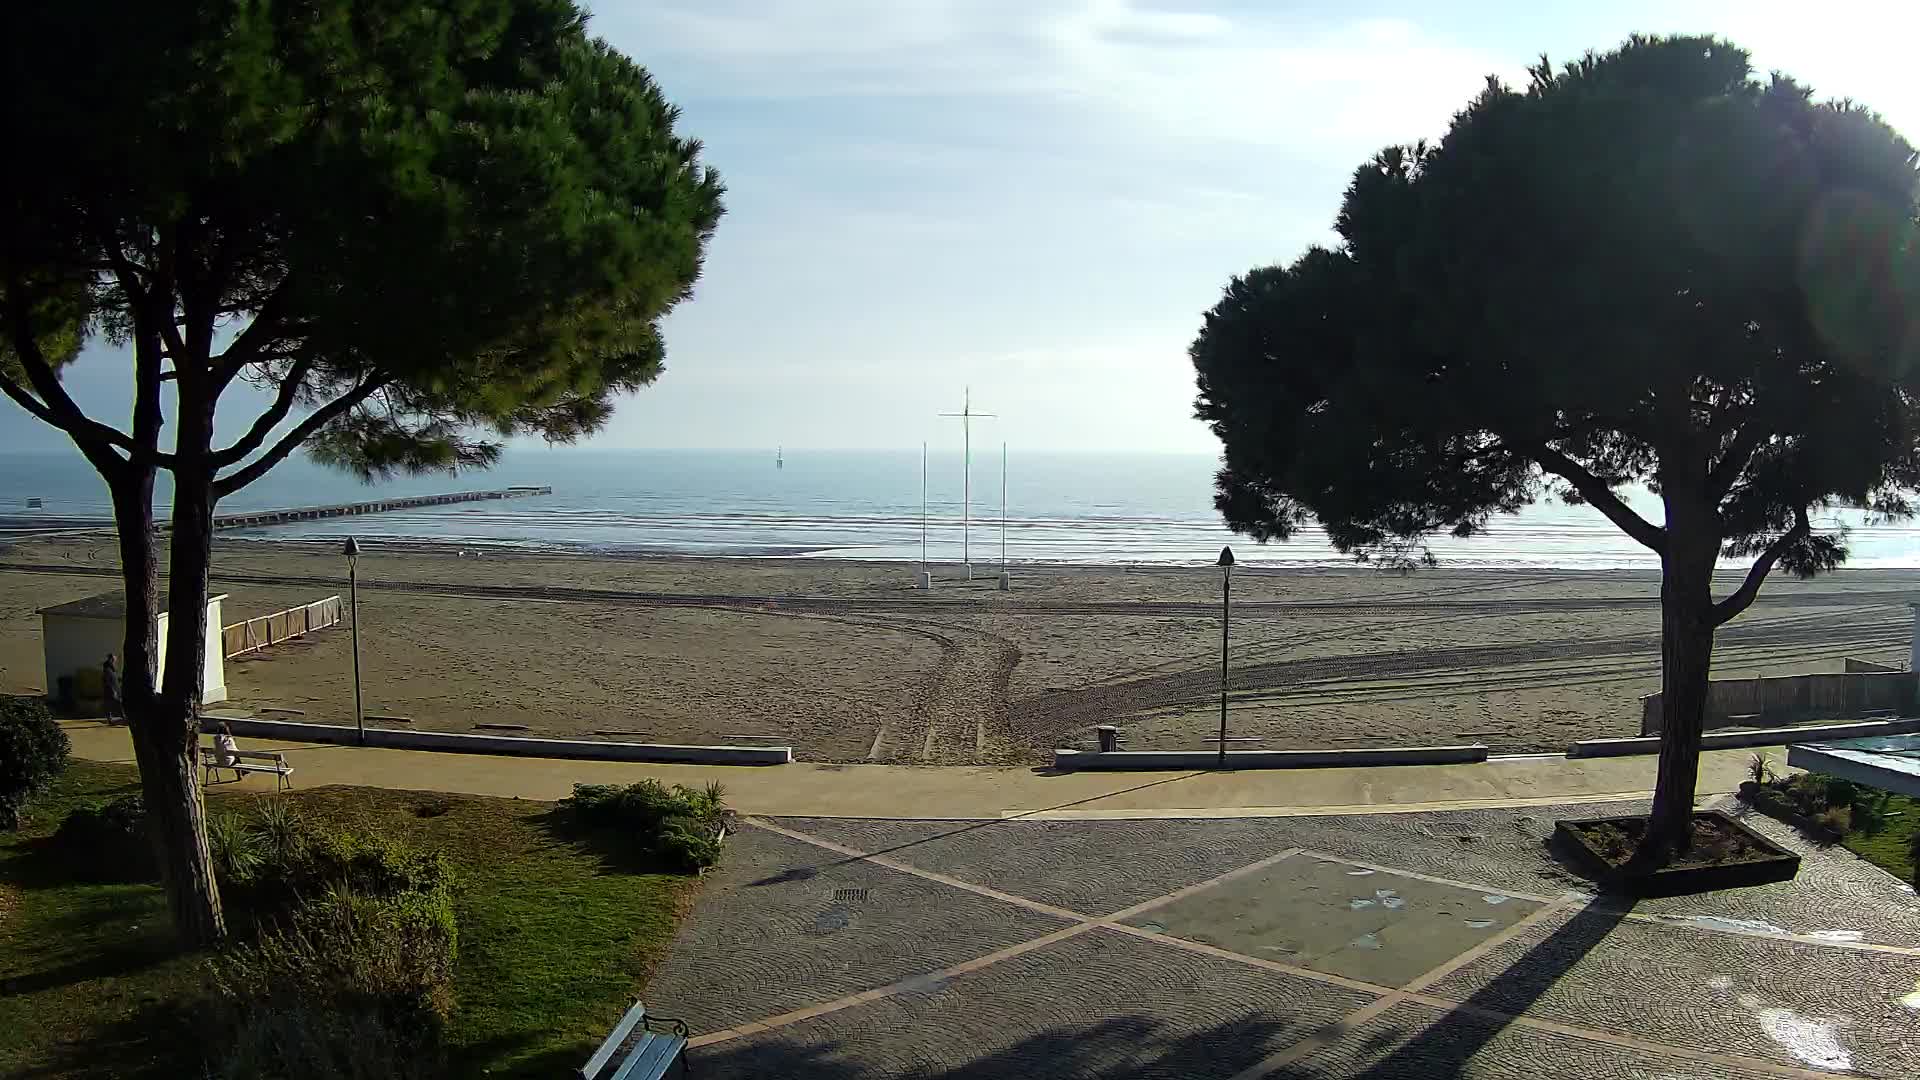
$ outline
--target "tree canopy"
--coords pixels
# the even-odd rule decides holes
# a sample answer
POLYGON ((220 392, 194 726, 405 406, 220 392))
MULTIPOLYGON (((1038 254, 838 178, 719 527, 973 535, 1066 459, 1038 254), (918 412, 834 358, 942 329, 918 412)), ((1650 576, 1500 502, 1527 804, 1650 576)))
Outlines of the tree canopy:
POLYGON ((324 458, 363 472, 487 463, 498 447, 485 436, 523 431, 568 440, 604 422, 611 394, 652 381, 665 355, 656 320, 689 292, 721 208, 718 176, 698 162, 699 144, 672 130, 677 114, 642 68, 585 32, 585 15, 568 0, 484 0, 158 4, 118 2, 11 5, 6 17, 7 142, 33 163, 0 178, 7 211, 0 242, 5 337, 1 389, 32 414, 68 430, 91 456, 172 458, 138 433, 80 416, 55 376, 92 334, 136 345, 136 399, 176 378, 186 400, 212 402, 237 378, 271 388, 275 402, 239 441, 212 453, 218 495, 236 490, 307 439, 324 458))
POLYGON ((663 369, 662 317, 690 293, 722 208, 722 187, 649 74, 587 31, 585 14, 570 0, 217 0, 204 3, 96 0, 0 5, 0 137, 16 164, 0 173, 0 391, 28 413, 66 432, 109 485, 127 598, 122 691, 175 922, 188 941, 214 941, 224 933, 194 769, 205 635, 206 594, 215 505, 300 448, 362 475, 488 465, 516 432, 570 441, 604 424, 617 393, 649 384, 663 369), (128 346, 130 406, 125 417, 88 416, 62 386, 60 375, 92 337, 128 346), (153 479, 160 468, 172 472, 167 668, 160 686, 153 479), (258 384, 269 401, 228 445, 216 445, 216 414, 239 382, 258 384))
POLYGON ((1340 551, 1405 564, 1431 559, 1425 541, 1442 532, 1465 538, 1544 496, 1590 504, 1661 560, 1663 743, 1650 856, 1688 845, 1714 629, 1747 608, 1775 566, 1809 577, 1845 559, 1844 534, 1814 529, 1813 511, 1842 504, 1890 517, 1912 515, 1920 473, 1920 173, 1914 148, 1871 112, 1848 101, 1821 103, 1788 76, 1755 79, 1746 53, 1717 38, 1639 38, 1556 69, 1543 58, 1522 90, 1490 80, 1438 143, 1387 148, 1355 173, 1336 219, 1339 244, 1233 279, 1190 348, 1200 387, 1197 408, 1225 445, 1215 503, 1231 527, 1269 541, 1317 521, 1340 551), (1751 559, 1741 585, 1716 600, 1712 577, 1719 558, 1751 559), (1620 493, 1635 484, 1660 497, 1662 516, 1645 518, 1620 493))
POLYGON ((1438 144, 1389 148, 1355 173, 1336 222, 1343 244, 1234 279, 1191 348, 1200 386, 1198 409, 1226 446, 1216 502, 1231 525, 1262 539, 1284 539, 1313 519, 1342 551, 1404 558, 1437 532, 1466 536, 1549 492, 1596 506, 1638 542, 1661 552, 1666 531, 1616 498, 1627 483, 1697 501, 1728 556, 1768 553, 1799 573, 1829 568, 1845 556, 1840 539, 1810 531, 1807 512, 1833 502, 1904 514, 1920 472, 1914 394, 1920 380, 1920 252, 1915 249, 1915 150, 1871 112, 1847 102, 1819 104, 1791 78, 1753 79, 1745 52, 1713 38, 1642 39, 1554 70, 1543 59, 1525 90, 1489 83, 1438 144))

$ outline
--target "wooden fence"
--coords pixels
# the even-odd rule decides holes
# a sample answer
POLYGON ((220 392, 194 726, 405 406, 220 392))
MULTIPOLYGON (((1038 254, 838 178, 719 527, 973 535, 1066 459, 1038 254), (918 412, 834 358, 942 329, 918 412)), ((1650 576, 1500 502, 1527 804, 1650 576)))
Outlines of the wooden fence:
MULTIPOLYGON (((1846 720, 1888 715, 1913 715, 1920 695, 1920 684, 1914 673, 1897 671, 1799 675, 1710 681, 1704 725, 1706 729, 1779 727, 1819 720, 1846 720)), ((1656 735, 1662 731, 1662 695, 1657 693, 1643 698, 1642 735, 1656 735)))
POLYGON ((222 631, 224 656, 230 658, 340 623, 343 617, 343 602, 337 594, 315 602, 225 626, 222 631))

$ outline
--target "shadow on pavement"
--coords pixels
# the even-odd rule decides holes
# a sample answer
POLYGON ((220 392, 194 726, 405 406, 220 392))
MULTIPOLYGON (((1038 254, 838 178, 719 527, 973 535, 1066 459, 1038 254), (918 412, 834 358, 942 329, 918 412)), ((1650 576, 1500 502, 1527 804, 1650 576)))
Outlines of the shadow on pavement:
MULTIPOLYGON (((1137 1015, 1119 1016, 1092 1024, 1059 1025, 945 1070, 933 1068, 910 1050, 883 1060, 856 1057, 835 1041, 799 1045, 777 1038, 692 1052, 693 1073, 705 1077, 779 1077, 783 1080, 875 1080, 905 1076, 923 1080, 1045 1080, 1056 1077, 1091 1080, 1228 1078, 1299 1036, 1296 1026, 1254 1015, 1179 1035, 1165 1034, 1163 1021, 1137 1015)), ((990 1020, 974 1028, 984 1044, 992 1036, 990 1020)), ((949 1047, 967 1035, 947 1032, 940 1042, 949 1047)))
MULTIPOLYGON (((927 1080, 1118 1080, 1141 1077, 1229 1080, 1273 1054, 1307 1038, 1323 1043, 1319 1049, 1266 1075, 1279 1080, 1328 1080, 1335 1077, 1364 1077, 1368 1080, 1442 1080, 1487 1074, 1488 1063, 1475 1061, 1491 1042, 1550 989, 1570 967, 1612 933, 1632 908, 1630 900, 1581 910, 1462 1003, 1471 1011, 1438 1018, 1403 1042, 1402 1030, 1376 1022, 1350 1031, 1331 1025, 1306 1031, 1283 1020, 1256 1014, 1182 1034, 1167 1033, 1165 1021, 1141 1015, 1118 1016, 1094 1023, 1057 1025, 1002 1045, 995 1028, 1020 1019, 983 1014, 963 1030, 943 1028, 911 1034, 894 1030, 852 1046, 843 1036, 802 1043, 779 1033, 696 1051, 691 1061, 700 1075, 712 1077, 782 1077, 791 1080, 875 1080, 906 1075, 927 1080), (961 1054, 970 1039, 980 1047, 981 1057, 943 1069, 930 1066, 929 1058, 961 1054)), ((1527 1067, 1550 1070, 1553 1063, 1535 1061, 1527 1067)))
POLYGON ((1629 898, 1608 897, 1602 904, 1588 905, 1461 1003, 1468 1009, 1486 1011, 1440 1016, 1412 1038, 1366 1068, 1363 1074, 1371 1080, 1444 1080, 1465 1076, 1473 1059, 1512 1023, 1507 1017, 1521 1015, 1547 993, 1565 973, 1623 922, 1635 903, 1629 898))

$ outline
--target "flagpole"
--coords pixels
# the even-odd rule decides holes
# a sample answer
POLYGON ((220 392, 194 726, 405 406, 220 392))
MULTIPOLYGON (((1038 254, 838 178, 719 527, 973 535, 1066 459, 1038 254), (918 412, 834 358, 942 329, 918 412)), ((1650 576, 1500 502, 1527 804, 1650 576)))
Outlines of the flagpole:
POLYGON ((930 588, 930 573, 927 567, 928 519, 928 476, 927 443, 923 440, 922 471, 922 534, 921 557, 921 588, 930 588))
POLYGON ((970 427, 973 417, 990 418, 996 414, 975 413, 971 410, 970 397, 970 387, 967 386, 963 400, 963 411, 958 414, 939 414, 944 417, 959 418, 963 421, 963 558, 966 565, 966 580, 971 581, 973 576, 970 552, 970 526, 971 522, 970 505, 971 473, 970 427))
POLYGON ((1010 578, 1007 567, 1007 443, 1003 440, 1002 453, 1001 543, 999 587, 1004 592, 1010 589, 1010 578))

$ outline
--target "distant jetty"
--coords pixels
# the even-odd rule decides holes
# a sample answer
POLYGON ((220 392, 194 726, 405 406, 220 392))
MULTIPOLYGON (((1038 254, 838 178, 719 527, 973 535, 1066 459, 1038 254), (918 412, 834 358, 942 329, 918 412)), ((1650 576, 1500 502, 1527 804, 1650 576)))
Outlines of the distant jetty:
POLYGON ((393 498, 322 506, 257 511, 216 516, 213 523, 216 530, 270 526, 297 521, 357 515, 470 502, 548 495, 553 494, 550 486, 521 485, 503 489, 393 498))

